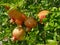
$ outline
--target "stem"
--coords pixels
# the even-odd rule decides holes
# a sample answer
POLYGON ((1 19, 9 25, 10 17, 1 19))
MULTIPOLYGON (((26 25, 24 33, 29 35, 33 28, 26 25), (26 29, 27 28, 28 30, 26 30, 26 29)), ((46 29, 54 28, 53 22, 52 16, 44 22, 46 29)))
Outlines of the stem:
POLYGON ((46 31, 44 29, 43 36, 44 45, 46 45, 46 31))
POLYGON ((57 34, 56 29, 54 29, 54 37, 53 37, 56 42, 56 38, 57 34))

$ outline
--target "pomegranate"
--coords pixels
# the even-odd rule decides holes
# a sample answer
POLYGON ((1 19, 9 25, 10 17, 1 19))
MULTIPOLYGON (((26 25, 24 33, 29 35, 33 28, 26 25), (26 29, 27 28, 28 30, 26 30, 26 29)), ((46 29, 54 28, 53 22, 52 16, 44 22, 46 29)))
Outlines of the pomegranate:
POLYGON ((21 24, 25 21, 26 17, 23 13, 20 12, 15 9, 11 9, 8 13, 8 14, 10 17, 10 18, 14 20, 17 25, 23 25, 21 24))
POLYGON ((42 23, 42 20, 47 17, 45 16, 50 12, 48 10, 44 10, 40 12, 39 11, 38 18, 40 19, 40 23, 42 23))
POLYGON ((23 40, 25 33, 24 29, 21 27, 17 27, 13 30, 12 35, 12 40, 23 40))
POLYGON ((28 17, 24 23, 27 28, 27 31, 31 31, 29 30, 37 25, 37 24, 36 20, 34 18, 30 17, 28 17))

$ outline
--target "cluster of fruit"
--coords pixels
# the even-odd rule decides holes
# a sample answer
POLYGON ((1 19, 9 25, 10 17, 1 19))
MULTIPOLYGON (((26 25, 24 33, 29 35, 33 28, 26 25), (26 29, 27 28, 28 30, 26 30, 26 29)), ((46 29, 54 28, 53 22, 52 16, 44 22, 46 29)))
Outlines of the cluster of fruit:
MULTIPOLYGON (((12 40, 23 40, 23 38, 25 34, 25 32, 30 32, 31 28, 36 27, 37 23, 37 21, 32 17, 28 17, 24 14, 15 9, 10 9, 8 13, 8 15, 9 15, 11 19, 10 22, 12 23, 16 23, 17 25, 17 27, 13 30, 12 35, 12 40), (22 25, 24 24, 26 26, 26 30, 24 30, 22 25)), ((40 20, 40 23, 43 23, 42 20, 47 17, 45 16, 50 12, 48 10, 44 10, 40 12, 39 12, 37 16, 40 20)), ((4 7, 7 9, 9 9, 9 7, 4 7)))

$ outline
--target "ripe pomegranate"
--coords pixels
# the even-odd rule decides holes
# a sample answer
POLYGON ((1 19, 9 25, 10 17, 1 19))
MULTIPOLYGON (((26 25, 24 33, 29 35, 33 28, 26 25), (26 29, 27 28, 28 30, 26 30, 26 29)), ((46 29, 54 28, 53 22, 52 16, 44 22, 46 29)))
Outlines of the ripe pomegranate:
POLYGON ((44 10, 40 12, 39 11, 38 18, 40 19, 40 23, 42 23, 42 20, 47 17, 45 16, 50 12, 48 10, 44 10))
POLYGON ((23 40, 25 33, 24 29, 21 27, 17 27, 13 30, 12 35, 12 40, 21 40, 19 41, 23 40))
POLYGON ((24 23, 27 28, 28 33, 29 32, 31 28, 35 27, 37 24, 36 20, 33 18, 32 17, 28 17, 25 21, 24 23))
POLYGON ((8 15, 9 15, 11 19, 13 19, 16 24, 19 25, 23 25, 21 24, 25 21, 26 17, 23 13, 20 12, 15 9, 11 9, 8 13, 8 15))

